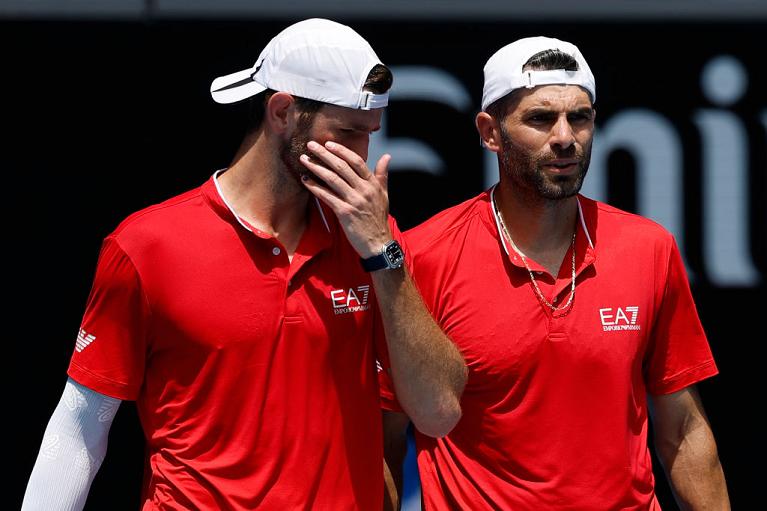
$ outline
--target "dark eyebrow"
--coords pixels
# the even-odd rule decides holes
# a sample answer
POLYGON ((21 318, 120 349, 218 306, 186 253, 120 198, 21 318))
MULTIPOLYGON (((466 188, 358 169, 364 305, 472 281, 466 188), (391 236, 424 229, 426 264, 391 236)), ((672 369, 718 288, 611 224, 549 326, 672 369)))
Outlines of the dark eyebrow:
POLYGON ((585 114, 592 115, 594 110, 593 107, 583 107, 572 111, 568 112, 568 114, 585 114))
MULTIPOLYGON (((535 106, 525 111, 523 115, 527 117, 532 116, 543 115, 547 115, 558 114, 557 110, 543 106, 535 106)), ((581 115, 592 116, 594 111, 593 107, 582 107, 574 110, 567 111, 565 115, 581 115)))
POLYGON ((554 117, 559 114, 553 109, 541 106, 537 106, 523 112, 522 117, 527 119, 535 117, 544 117, 549 118, 554 117))

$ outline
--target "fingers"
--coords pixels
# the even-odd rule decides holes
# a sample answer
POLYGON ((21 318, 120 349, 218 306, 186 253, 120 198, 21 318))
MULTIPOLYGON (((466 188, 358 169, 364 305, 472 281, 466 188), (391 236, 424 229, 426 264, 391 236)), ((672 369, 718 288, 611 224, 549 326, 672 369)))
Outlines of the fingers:
POLYGON ((302 154, 300 161, 316 178, 327 184, 329 189, 340 197, 347 200, 357 193, 363 193, 371 183, 372 172, 367 168, 364 160, 356 153, 339 143, 328 141, 324 146, 314 141, 309 141, 306 148, 312 153, 312 157, 302 154))
POLYGON ((385 153, 378 161, 375 168, 374 175, 381 185, 384 190, 388 192, 388 165, 391 160, 391 155, 385 153))
POLYGON ((353 151, 342 145, 331 141, 326 142, 324 146, 314 141, 310 141, 306 146, 310 151, 331 170, 338 174, 352 186, 360 179, 368 180, 370 177, 370 172, 362 158, 353 151))
POLYGON ((387 190, 389 155, 386 155, 377 161, 375 173, 371 173, 360 156, 338 143, 327 143, 323 146, 311 141, 307 146, 312 155, 311 159, 307 154, 301 155, 300 161, 309 172, 302 176, 302 183, 312 194, 331 208, 337 217, 349 241, 361 257, 367 257, 380 252, 380 247, 392 237, 388 225, 388 195, 387 190))
POLYGON ((341 144, 330 141, 325 143, 325 148, 334 155, 344 160, 357 176, 365 180, 370 178, 371 173, 362 157, 350 149, 341 144))
POLYGON ((302 181, 305 187, 313 194, 329 206, 334 211, 338 211, 345 203, 324 186, 320 184, 309 176, 307 175, 302 176, 302 181))
MULTIPOLYGON (((304 154, 300 156, 300 162, 318 179, 326 184, 329 190, 342 197, 347 197, 352 190, 349 184, 336 172, 314 161, 307 155, 304 154)), ((315 179, 311 179, 311 182, 316 183, 315 179)), ((303 181, 305 184, 309 182, 304 179, 303 181)))

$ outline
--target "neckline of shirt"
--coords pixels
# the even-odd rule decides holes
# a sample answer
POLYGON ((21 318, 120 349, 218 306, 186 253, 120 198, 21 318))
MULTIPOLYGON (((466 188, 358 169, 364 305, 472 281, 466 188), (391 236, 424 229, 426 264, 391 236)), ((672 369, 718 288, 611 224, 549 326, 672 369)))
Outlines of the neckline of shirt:
MULTIPOLYGON (((498 217, 495 213, 494 208, 494 194, 498 185, 496 183, 490 190, 490 200, 488 206, 496 227, 496 233, 501 241, 501 243, 507 256, 511 255, 504 236, 503 236, 498 217)), ((578 215, 580 220, 580 224, 590 247, 593 251, 594 248, 591 237, 586 224, 584 218, 580 197, 576 195, 576 200, 578 207, 578 215)))
MULTIPOLYGON (((218 181, 218 176, 229 168, 221 168, 223 169, 216 170, 212 176, 212 179, 216 190, 219 197, 240 225, 250 232, 254 232, 252 227, 240 217, 226 198, 222 190, 218 181)), ((327 219, 317 197, 314 197, 314 201, 327 232, 331 232, 327 219)))

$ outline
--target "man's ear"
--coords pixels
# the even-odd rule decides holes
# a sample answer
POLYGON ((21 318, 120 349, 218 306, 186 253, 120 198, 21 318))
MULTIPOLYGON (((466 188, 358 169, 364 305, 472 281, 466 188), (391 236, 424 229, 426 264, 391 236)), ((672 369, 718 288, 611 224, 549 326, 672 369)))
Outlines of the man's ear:
POLYGON ((500 131, 500 127, 497 121, 491 115, 486 112, 479 112, 476 117, 475 122, 481 140, 488 149, 496 153, 500 151, 501 144, 500 131))
POLYGON ((288 131, 293 122, 292 116, 295 103, 295 98, 291 94, 283 92, 276 92, 269 98, 265 107, 265 114, 264 121, 268 126, 271 132, 278 134, 283 134, 288 131))

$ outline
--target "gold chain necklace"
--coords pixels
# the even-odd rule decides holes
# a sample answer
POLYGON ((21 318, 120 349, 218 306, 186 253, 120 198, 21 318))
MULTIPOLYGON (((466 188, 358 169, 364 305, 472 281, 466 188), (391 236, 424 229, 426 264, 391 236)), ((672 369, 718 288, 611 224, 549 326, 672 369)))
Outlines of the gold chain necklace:
POLYGON ((576 269, 575 265, 576 259, 575 244, 577 228, 573 233, 571 245, 572 245, 572 272, 570 296, 567 302, 558 308, 547 300, 541 291, 536 281, 534 274, 530 268, 523 253, 517 248, 512 238, 505 225, 502 215, 493 197, 493 206, 494 212, 497 217, 502 228, 503 233, 510 243, 512 247, 520 256, 524 265, 528 272, 536 295, 540 302, 555 313, 560 311, 567 310, 558 316, 563 316, 570 312, 571 306, 574 301, 576 282, 576 269))

